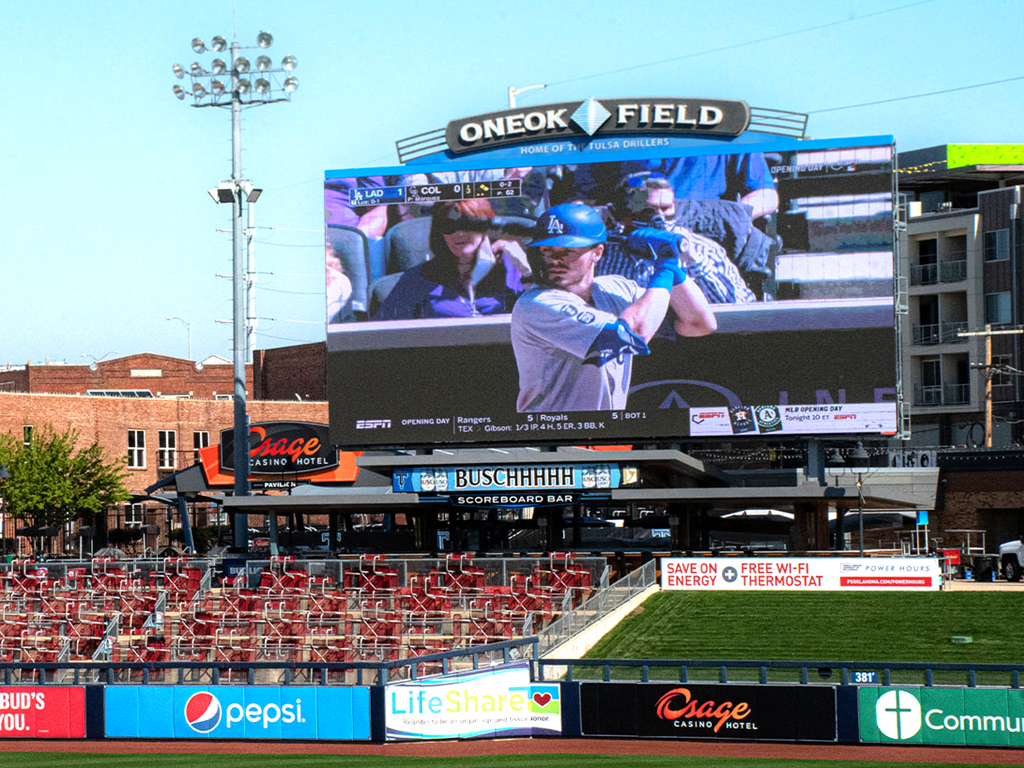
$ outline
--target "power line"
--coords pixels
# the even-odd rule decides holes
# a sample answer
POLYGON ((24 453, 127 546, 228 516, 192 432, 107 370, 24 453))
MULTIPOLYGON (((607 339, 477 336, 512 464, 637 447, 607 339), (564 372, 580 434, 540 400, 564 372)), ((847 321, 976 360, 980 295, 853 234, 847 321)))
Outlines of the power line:
POLYGON ((862 15, 852 19, 845 19, 829 22, 806 28, 800 29, 711 49, 696 52, 644 64, 639 64, 594 74, 548 83, 549 87, 562 85, 636 70, 690 59, 709 54, 727 51, 747 46, 769 42, 862 20, 900 11, 932 3, 937 0, 921 0, 917 2, 867 14, 862 15))
POLYGON ((925 93, 882 100, 826 109, 809 111, 808 114, 812 115, 843 110, 891 103, 968 90, 1024 80, 1024 75, 1011 78, 941 90, 925 93))

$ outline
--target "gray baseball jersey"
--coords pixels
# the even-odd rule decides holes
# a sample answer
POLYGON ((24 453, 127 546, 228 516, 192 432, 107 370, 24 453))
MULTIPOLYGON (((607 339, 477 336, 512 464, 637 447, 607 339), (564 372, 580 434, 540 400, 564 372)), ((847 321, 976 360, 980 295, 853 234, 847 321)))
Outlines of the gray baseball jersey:
POLYGON ((600 365, 583 362, 599 334, 609 325, 616 322, 620 313, 643 295, 644 291, 634 281, 615 275, 595 277, 592 290, 592 305, 569 291, 536 286, 520 297, 512 309, 511 336, 519 373, 520 389, 517 404, 518 412, 538 412, 620 410, 625 407, 631 372, 631 354, 623 354, 600 365))

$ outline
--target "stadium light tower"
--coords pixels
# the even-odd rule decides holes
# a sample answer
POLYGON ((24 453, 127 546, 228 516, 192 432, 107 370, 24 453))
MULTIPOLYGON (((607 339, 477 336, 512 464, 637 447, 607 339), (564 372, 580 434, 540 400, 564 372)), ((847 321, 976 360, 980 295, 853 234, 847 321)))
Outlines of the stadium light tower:
MULTIPOLYGON (((172 70, 176 78, 183 81, 189 77, 190 89, 175 83, 173 91, 178 100, 190 99, 193 107, 219 107, 231 109, 232 172, 230 180, 221 182, 208 192, 215 202, 233 205, 232 239, 234 403, 234 496, 247 496, 249 492, 248 420, 246 413, 246 286, 243 216, 246 205, 255 203, 261 192, 241 176, 241 112, 243 108, 288 101, 300 83, 293 73, 298 63, 295 56, 285 55, 277 67, 268 55, 261 54, 252 62, 242 54, 242 50, 271 48, 273 36, 261 31, 254 46, 243 47, 235 40, 229 44, 223 36, 213 36, 209 49, 201 38, 193 38, 191 48, 197 54, 213 53, 214 57, 207 68, 195 60, 188 69, 174 63, 172 70), (229 62, 221 57, 229 50, 229 62)), ((233 540, 236 547, 248 548, 248 527, 235 520, 233 540)))

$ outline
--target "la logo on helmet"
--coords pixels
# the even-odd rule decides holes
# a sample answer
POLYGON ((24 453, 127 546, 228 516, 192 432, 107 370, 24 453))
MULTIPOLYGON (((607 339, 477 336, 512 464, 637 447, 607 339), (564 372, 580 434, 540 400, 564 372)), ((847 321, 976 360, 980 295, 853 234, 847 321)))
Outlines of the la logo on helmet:
POLYGON ((556 217, 552 215, 549 219, 547 229, 548 234, 558 234, 560 235, 564 233, 564 224, 556 217))

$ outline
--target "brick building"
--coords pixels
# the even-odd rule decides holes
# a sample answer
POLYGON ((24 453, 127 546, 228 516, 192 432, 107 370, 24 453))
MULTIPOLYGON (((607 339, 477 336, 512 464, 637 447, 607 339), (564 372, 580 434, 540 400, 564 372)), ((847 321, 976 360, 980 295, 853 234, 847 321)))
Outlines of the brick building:
MULTIPOLYGON (((169 398, 232 399, 234 390, 232 362, 214 355, 200 362, 150 353, 142 353, 99 361, 89 365, 68 364, 63 362, 46 362, 42 365, 29 363, 22 366, 7 366, 0 368, 0 392, 87 394, 102 396, 169 398)), ((252 365, 246 367, 247 397, 253 397, 252 365)))
MULTIPOLYGON (((233 428, 233 404, 232 400, 162 397, 118 397, 8 392, 0 392, 0 433, 11 433, 29 440, 34 432, 48 425, 60 433, 70 427, 78 432, 81 447, 95 443, 103 447, 109 458, 125 457, 129 474, 127 485, 131 494, 144 495, 145 489, 174 472, 196 463, 198 448, 218 444, 221 430, 233 428)), ((146 545, 155 548, 169 543, 168 531, 179 523, 163 504, 130 502, 109 511, 106 527, 158 526, 160 533, 149 536, 146 545)), ((327 404, 323 402, 291 402, 252 401, 246 408, 252 422, 287 421, 327 423, 327 404)), ((226 524, 226 519, 212 517, 215 508, 208 504, 194 504, 193 525, 226 524)), ((141 355, 133 358, 155 360, 171 371, 179 361, 193 367, 189 362, 158 356, 141 355)), ((54 546, 77 551, 79 543, 74 535, 66 535, 54 546)))

